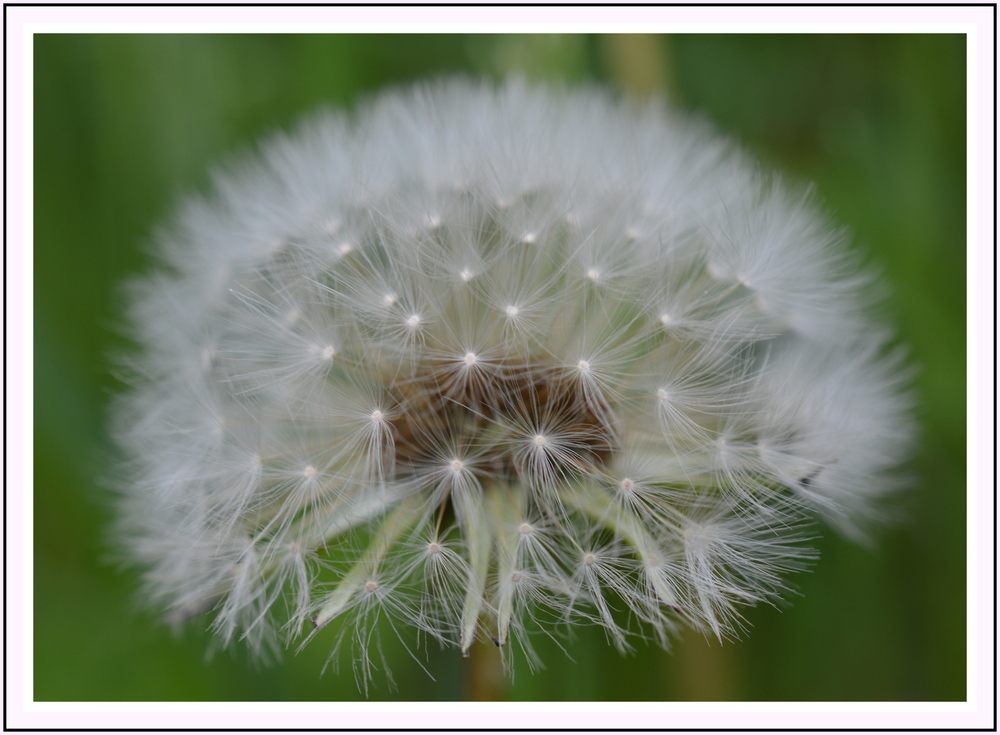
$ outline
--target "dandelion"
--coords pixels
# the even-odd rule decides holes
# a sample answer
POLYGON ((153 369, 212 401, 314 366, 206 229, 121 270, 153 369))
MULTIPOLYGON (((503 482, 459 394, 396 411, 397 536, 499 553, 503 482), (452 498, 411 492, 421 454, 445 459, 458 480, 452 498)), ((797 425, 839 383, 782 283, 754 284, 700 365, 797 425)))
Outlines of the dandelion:
POLYGON ((904 456, 911 424, 898 358, 886 349, 888 334, 867 317, 869 278, 809 200, 760 175, 737 150, 699 125, 652 107, 635 111, 596 91, 566 92, 509 83, 499 89, 450 81, 375 97, 353 117, 329 113, 265 144, 259 156, 217 175, 212 196, 189 200, 161 239, 166 268, 134 285, 132 324, 143 350, 134 362, 134 384, 118 405, 119 440, 128 457, 119 528, 129 560, 144 570, 146 596, 177 622, 207 611, 223 644, 243 639, 258 653, 315 638, 333 619, 351 617, 333 644, 352 643, 364 678, 378 660, 377 621, 451 644, 464 656, 478 638, 529 649, 532 629, 555 634, 574 624, 597 623, 623 651, 633 635, 651 635, 663 643, 681 624, 722 637, 740 631, 740 608, 781 598, 788 574, 811 560, 807 524, 820 517, 846 533, 859 534, 893 484, 891 469, 904 456))

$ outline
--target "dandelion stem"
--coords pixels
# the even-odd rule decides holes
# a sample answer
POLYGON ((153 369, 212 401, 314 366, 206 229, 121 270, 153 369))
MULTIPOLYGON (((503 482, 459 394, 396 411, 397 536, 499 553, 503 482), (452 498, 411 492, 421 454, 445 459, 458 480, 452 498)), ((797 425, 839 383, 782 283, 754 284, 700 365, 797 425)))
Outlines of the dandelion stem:
POLYGON ((472 648, 465 664, 467 671, 465 682, 465 701, 506 701, 508 697, 507 684, 500 647, 491 641, 478 641, 472 648))

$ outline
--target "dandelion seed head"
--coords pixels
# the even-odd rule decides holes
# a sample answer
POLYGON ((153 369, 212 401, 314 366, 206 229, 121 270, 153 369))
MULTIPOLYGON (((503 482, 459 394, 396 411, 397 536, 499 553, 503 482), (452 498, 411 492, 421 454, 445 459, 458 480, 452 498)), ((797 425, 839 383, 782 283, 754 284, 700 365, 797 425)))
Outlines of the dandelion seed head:
POLYGON ((867 315, 869 277, 810 199, 769 178, 697 123, 663 110, 629 111, 598 91, 558 91, 513 81, 498 88, 457 81, 386 93, 360 106, 352 118, 326 115, 263 145, 263 156, 223 177, 215 194, 184 207, 162 237, 170 271, 137 282, 131 319, 141 350, 116 414, 116 435, 125 455, 119 529, 126 554, 145 575, 144 596, 175 622, 204 613, 224 645, 243 641, 261 656, 326 635, 353 644, 363 679, 378 653, 375 623, 388 616, 393 631, 428 634, 465 654, 483 636, 529 648, 528 621, 555 635, 551 622, 603 625, 620 648, 631 633, 665 642, 681 622, 721 637, 740 631, 740 607, 782 597, 786 577, 812 556, 799 528, 817 517, 854 536, 896 484, 892 471, 909 450, 912 420, 903 362, 886 348, 892 333, 867 315))

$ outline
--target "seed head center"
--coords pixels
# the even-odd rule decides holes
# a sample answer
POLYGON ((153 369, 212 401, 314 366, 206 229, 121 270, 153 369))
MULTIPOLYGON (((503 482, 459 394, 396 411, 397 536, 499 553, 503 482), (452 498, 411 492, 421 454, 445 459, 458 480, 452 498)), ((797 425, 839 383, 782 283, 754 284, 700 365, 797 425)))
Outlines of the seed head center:
POLYGON ((442 471, 449 482, 470 481, 520 480, 527 483, 548 482, 552 477, 591 472, 606 461, 614 447, 615 434, 611 414, 594 411, 593 392, 586 393, 558 365, 536 366, 525 360, 491 359, 489 374, 473 380, 468 368, 484 364, 480 354, 470 351, 451 357, 441 355, 416 366, 412 375, 388 381, 384 387, 391 405, 400 407, 389 416, 380 409, 369 414, 369 419, 391 434, 392 471, 399 479, 414 480, 425 488, 442 481, 442 471), (474 447, 474 463, 464 455, 474 447))

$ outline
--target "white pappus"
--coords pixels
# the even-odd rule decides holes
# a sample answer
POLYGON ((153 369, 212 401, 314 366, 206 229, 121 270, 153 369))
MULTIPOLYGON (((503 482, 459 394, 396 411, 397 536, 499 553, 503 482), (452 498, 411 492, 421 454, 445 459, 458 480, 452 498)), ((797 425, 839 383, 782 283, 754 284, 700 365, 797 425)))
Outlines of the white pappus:
POLYGON ((146 598, 176 622, 211 610, 212 626, 225 643, 243 638, 258 652, 311 637, 339 616, 355 616, 335 644, 353 641, 363 677, 377 653, 372 627, 381 618, 468 651, 478 637, 528 647, 532 628, 554 633, 576 623, 598 623, 623 650, 634 633, 666 640, 681 623, 724 637, 740 628, 739 607, 779 598, 786 575, 812 558, 803 526, 817 516, 854 534, 894 483, 890 470, 904 458, 912 425, 900 358, 887 351, 888 333, 868 317, 870 278, 810 200, 761 175, 735 147, 698 124, 654 106, 628 106, 599 91, 447 81, 381 94, 352 114, 322 113, 216 176, 211 195, 187 201, 160 237, 163 269, 133 283, 131 323, 140 351, 131 361, 130 387, 116 403, 116 431, 125 455, 117 539, 129 562, 144 571, 146 598))

